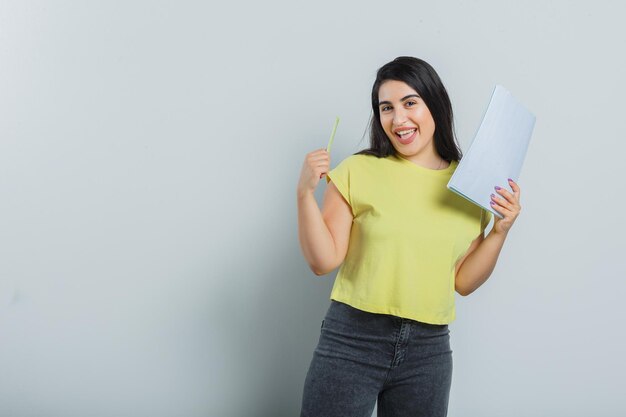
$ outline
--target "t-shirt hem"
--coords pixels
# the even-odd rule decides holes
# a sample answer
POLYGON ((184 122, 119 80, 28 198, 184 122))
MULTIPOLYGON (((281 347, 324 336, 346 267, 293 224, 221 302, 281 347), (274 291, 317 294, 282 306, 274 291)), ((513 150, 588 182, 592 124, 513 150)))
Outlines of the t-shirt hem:
POLYGON ((382 314, 386 314, 430 324, 445 325, 449 324, 455 320, 455 313, 454 308, 450 313, 435 315, 431 313, 415 312, 395 307, 374 305, 362 301, 354 300, 337 295, 331 294, 330 299, 347 304, 355 308, 372 313, 382 314))

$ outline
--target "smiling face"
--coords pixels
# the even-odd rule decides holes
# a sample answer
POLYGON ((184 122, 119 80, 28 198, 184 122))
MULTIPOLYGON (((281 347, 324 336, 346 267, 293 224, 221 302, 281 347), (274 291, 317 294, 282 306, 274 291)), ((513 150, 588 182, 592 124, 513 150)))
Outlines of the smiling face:
POLYGON ((419 165, 427 167, 436 167, 441 161, 434 148, 434 141, 435 123, 428 107, 416 91, 404 82, 395 80, 388 80, 381 84, 378 94, 379 100, 379 110, 381 125, 387 136, 398 153, 403 157, 419 165))

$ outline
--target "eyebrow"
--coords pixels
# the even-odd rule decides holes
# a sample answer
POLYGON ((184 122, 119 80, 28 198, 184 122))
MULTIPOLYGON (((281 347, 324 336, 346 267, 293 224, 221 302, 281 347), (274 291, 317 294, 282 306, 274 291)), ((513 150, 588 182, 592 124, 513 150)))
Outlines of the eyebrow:
MULTIPOLYGON (((400 101, 404 101, 407 99, 412 97, 421 98, 419 95, 415 94, 411 94, 402 98, 400 101)), ((379 105, 387 104, 391 104, 391 102, 387 101, 382 101, 377 105, 381 106, 379 105)))

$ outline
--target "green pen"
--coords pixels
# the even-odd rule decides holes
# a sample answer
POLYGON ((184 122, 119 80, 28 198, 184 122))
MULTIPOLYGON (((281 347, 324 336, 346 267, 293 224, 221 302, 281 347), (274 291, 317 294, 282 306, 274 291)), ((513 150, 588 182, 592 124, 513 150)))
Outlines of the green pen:
POLYGON ((330 147, 331 149, 332 144, 336 131, 340 119, 341 118, 337 117, 336 118, 331 135, 326 150, 328 152, 330 152, 330 147))

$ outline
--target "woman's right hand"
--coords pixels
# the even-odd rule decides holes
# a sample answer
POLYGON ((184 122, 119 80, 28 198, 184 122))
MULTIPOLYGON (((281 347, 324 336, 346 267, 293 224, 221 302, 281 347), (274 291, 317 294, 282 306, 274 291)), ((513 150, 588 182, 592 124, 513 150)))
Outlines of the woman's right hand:
POLYGON ((326 150, 322 148, 309 153, 306 156, 302 168, 297 190, 299 194, 308 192, 313 193, 315 190, 321 178, 329 171, 330 165, 330 155, 326 150))

